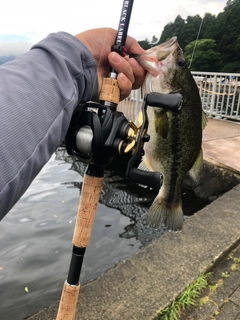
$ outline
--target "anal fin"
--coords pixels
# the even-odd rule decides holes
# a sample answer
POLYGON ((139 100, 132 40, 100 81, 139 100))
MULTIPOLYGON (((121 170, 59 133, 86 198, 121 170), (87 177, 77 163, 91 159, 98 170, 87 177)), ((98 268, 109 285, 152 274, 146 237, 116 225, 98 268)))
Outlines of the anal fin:
POLYGON ((201 148, 197 157, 192 167, 188 173, 188 174, 195 184, 197 185, 200 181, 202 171, 203 161, 203 153, 202 148, 201 148))

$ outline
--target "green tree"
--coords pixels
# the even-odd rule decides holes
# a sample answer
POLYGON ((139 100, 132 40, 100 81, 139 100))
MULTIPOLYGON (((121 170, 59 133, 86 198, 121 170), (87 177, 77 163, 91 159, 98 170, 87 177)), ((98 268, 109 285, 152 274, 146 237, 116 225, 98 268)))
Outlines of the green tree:
POLYGON ((215 36, 216 30, 216 20, 217 20, 216 16, 211 14, 212 13, 206 13, 204 16, 202 23, 202 25, 200 33, 200 38, 205 39, 215 39, 214 34, 215 36))
POLYGON ((157 45, 156 44, 158 41, 158 39, 155 34, 152 38, 151 42, 151 46, 157 45))
MULTIPOLYGON (((193 59, 191 69, 199 71, 232 72, 240 72, 240 0, 227 0, 224 10, 216 16, 210 13, 206 13, 202 19, 199 15, 191 16, 188 16, 185 21, 179 14, 174 21, 167 24, 164 28, 157 44, 163 43, 176 35, 179 43, 188 59, 191 59, 192 53, 196 44, 196 50, 193 59)), ((153 36, 152 41, 146 40, 142 42, 139 42, 144 49, 148 49, 153 45, 155 45, 156 36, 153 36)))
POLYGON ((219 67, 218 65, 219 63, 220 53, 219 53, 215 51, 216 45, 215 40, 211 39, 201 39, 197 41, 193 41, 188 44, 185 49, 185 58, 192 71, 201 71, 216 72, 219 67))
POLYGON ((190 16, 189 15, 185 21, 180 15, 178 15, 173 23, 171 23, 165 26, 161 36, 160 39, 159 43, 165 42, 174 36, 177 36, 180 46, 184 49, 187 44, 192 41, 196 39, 197 39, 198 34, 201 24, 202 18, 198 15, 192 17, 190 16))
POLYGON ((184 39, 183 37, 184 33, 185 22, 183 18, 179 15, 178 15, 175 20, 174 23, 170 23, 165 26, 159 41, 159 43, 162 43, 168 40, 174 36, 177 36, 178 38, 179 43, 182 43, 184 39))
POLYGON ((145 40, 139 41, 138 42, 141 47, 145 50, 149 49, 150 47, 151 49, 151 44, 149 42, 147 38, 145 40))
POLYGON ((184 41, 185 22, 183 18, 179 15, 178 15, 175 20, 174 23, 174 34, 171 36, 177 36, 178 38, 178 42, 180 43, 181 47, 184 41))
POLYGON ((227 1, 227 4, 222 13, 218 15, 217 20, 217 31, 214 38, 217 44, 217 51, 221 53, 221 71, 226 71, 227 68, 229 68, 228 72, 236 72, 237 68, 240 73, 240 55, 239 46, 240 24, 240 0, 234 0, 230 1, 227 1))
POLYGON ((158 44, 168 41, 170 38, 174 36, 174 24, 172 23, 168 23, 164 28, 160 38, 158 44))
POLYGON ((201 27, 202 19, 199 15, 194 15, 196 16, 188 16, 185 23, 184 31, 184 35, 181 43, 179 39, 179 42, 183 49, 185 48, 187 44, 197 39, 201 27))

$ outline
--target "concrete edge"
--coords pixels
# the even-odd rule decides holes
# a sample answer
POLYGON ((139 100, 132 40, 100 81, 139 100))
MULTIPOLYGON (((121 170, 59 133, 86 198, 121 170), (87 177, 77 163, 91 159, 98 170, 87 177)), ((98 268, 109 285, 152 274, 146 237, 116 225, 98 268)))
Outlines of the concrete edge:
POLYGON ((225 164, 221 162, 220 162, 212 157, 208 155, 204 154, 203 159, 205 161, 218 167, 229 171, 239 175, 240 173, 240 171, 234 168, 230 167, 225 164))
MULTIPOLYGON (((156 240, 130 258, 120 262, 112 268, 95 280, 86 284, 81 287, 79 300, 77 308, 76 319, 87 320, 103 319, 108 320, 132 319, 141 320, 153 320, 159 311, 168 305, 195 279, 202 273, 212 269, 230 250, 240 242, 240 184, 218 199, 186 220, 183 231, 179 233, 166 233, 160 239, 156 240)), ((58 306, 58 302, 27 319, 31 320, 55 319, 58 306)))

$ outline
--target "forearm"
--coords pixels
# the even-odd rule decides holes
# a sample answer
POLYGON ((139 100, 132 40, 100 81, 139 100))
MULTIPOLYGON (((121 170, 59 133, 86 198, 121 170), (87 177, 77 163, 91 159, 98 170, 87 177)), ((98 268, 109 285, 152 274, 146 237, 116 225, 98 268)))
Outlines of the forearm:
POLYGON ((65 33, 59 33, 51 35, 33 47, 31 51, 6 64, 0 66, 0 220, 19 199, 62 141, 67 131, 71 118, 74 109, 80 101, 86 101, 97 96, 97 77, 95 61, 87 49, 74 37, 65 33))

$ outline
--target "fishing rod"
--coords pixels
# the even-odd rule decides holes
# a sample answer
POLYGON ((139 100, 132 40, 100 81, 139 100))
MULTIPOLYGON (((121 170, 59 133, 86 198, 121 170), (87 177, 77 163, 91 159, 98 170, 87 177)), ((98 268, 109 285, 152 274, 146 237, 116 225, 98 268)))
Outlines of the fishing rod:
MULTIPOLYGON (((147 107, 151 106, 165 108, 174 111, 180 109, 182 102, 182 96, 178 93, 169 95, 154 93, 145 95, 141 111, 142 116, 140 122, 136 126, 132 121, 128 121, 123 113, 117 111, 117 106, 120 99, 120 90, 117 83, 117 74, 115 70, 111 69, 108 77, 104 79, 100 94, 98 103, 88 102, 80 105, 75 109, 65 140, 66 147, 68 154, 75 156, 82 162, 88 165, 84 176, 72 242, 73 246, 71 259, 67 279, 64 283, 56 320, 75 320, 76 306, 79 294, 80 286, 79 280, 85 252, 90 239, 92 228, 104 178, 104 168, 111 163, 115 156, 125 154, 131 151, 132 155, 126 170, 126 176, 137 183, 147 184, 151 188, 158 190, 160 187, 161 178, 159 172, 153 173, 147 172, 134 168, 134 164, 143 154, 143 146, 150 138, 147 132, 148 126, 147 107)), ((111 49, 124 57, 126 53, 125 44, 133 4, 133 0, 128 1, 124 0, 118 29, 115 42, 111 49)))
MULTIPOLYGON (((89 103, 80 106, 74 114, 67 134, 65 139, 68 153, 76 156, 83 162, 89 164, 84 176, 77 216, 75 226, 72 242, 73 243, 72 256, 67 279, 64 284, 56 320, 74 320, 76 311, 76 306, 80 288, 79 280, 84 256, 86 248, 89 242, 97 206, 102 188, 104 173, 104 166, 113 158, 109 155, 109 151, 103 160, 100 155, 104 154, 102 148, 105 144, 105 140, 110 133, 111 127, 107 123, 109 119, 113 122, 112 110, 116 109, 120 99, 120 90, 117 83, 117 73, 112 69, 108 78, 104 79, 100 95, 98 104, 89 103), (97 108, 98 113, 93 112, 91 108, 97 108), (91 143, 86 144, 87 148, 83 147, 86 140, 91 143), (77 135, 81 138, 77 139, 77 135)), ((133 4, 133 0, 129 1, 124 1, 115 43, 112 48, 112 51, 116 51, 123 56, 125 51, 124 46, 127 34, 133 4)))

